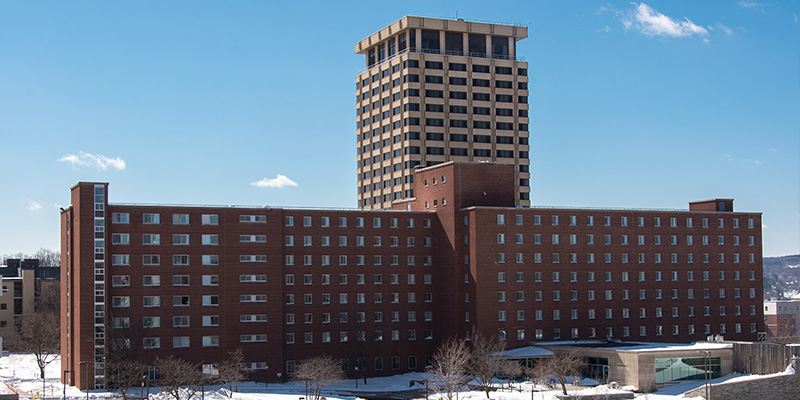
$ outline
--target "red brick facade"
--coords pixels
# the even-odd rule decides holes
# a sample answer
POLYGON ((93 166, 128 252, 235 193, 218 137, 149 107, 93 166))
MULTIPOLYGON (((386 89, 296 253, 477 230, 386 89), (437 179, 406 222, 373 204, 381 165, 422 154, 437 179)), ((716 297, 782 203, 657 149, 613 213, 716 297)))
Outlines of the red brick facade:
MULTIPOLYGON (((118 332, 135 332, 150 349, 142 349, 143 361, 150 362, 158 355, 175 354, 200 364, 216 364, 232 350, 242 348, 257 380, 285 378, 295 362, 322 353, 341 359, 352 377, 359 362, 369 376, 422 370, 437 341, 453 335, 467 335, 472 328, 506 337, 510 349, 541 341, 605 338, 673 342, 703 341, 707 334, 721 334, 733 340, 754 340, 763 329, 760 214, 725 211, 683 211, 515 208, 514 166, 451 162, 415 171, 415 199, 395 203, 395 211, 359 211, 213 207, 108 205, 105 220, 105 295, 108 349, 118 332), (144 306, 145 296, 158 296, 159 306, 144 306), (145 224, 145 214, 158 214, 158 223, 145 224), (153 286, 154 275, 160 278, 160 286, 153 286)), ((79 217, 94 205, 83 200, 96 184, 80 184, 73 188, 72 206, 62 215, 63 269, 73 280, 63 279, 65 296, 84 298, 86 245, 91 252, 91 236, 75 235, 90 230, 93 222, 79 217)), ((75 369, 87 356, 82 330, 93 307, 92 303, 64 303, 64 328, 75 333, 65 346, 64 369, 75 369)))

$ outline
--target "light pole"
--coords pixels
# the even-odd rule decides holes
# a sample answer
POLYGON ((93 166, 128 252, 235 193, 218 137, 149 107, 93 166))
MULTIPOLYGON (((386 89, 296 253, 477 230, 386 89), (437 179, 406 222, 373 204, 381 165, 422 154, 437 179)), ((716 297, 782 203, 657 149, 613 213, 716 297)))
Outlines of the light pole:
POLYGON ((87 361, 83 361, 79 362, 79 365, 86 365, 85 372, 85 373, 86 396, 87 400, 89 400, 89 381, 88 366, 89 362, 87 361))
POLYGON ((63 373, 63 381, 62 379, 63 385, 63 400, 66 400, 66 387, 67 381, 70 371, 71 370, 64 370, 63 373))
POLYGON ((704 375, 705 397, 707 400, 711 400, 711 385, 712 375, 710 369, 711 365, 710 358, 710 350, 705 350, 703 351, 698 351, 698 353, 704 354, 703 358, 704 364, 704 375))

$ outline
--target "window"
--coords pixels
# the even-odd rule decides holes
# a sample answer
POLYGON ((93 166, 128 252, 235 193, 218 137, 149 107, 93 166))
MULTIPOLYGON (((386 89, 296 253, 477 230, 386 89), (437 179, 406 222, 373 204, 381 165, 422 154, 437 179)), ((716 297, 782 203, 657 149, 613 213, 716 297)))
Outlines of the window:
POLYGON ((156 245, 160 244, 160 235, 158 234, 143 234, 142 237, 142 244, 147 245, 156 245))
POLYGON ((242 223, 265 223, 266 221, 266 216, 264 215, 240 215, 238 220, 242 223))
POLYGON ((143 216, 143 224, 159 224, 160 222, 160 214, 154 213, 144 213, 143 216))
POLYGON ((117 224, 126 224, 130 223, 130 214, 128 213, 112 213, 112 221, 110 222, 117 224))
POLYGON ((117 245, 126 245, 130 244, 130 235, 128 234, 112 234, 112 244, 117 245))
POLYGON ((172 217, 172 223, 175 225, 188 225, 189 223, 189 215, 187 214, 173 214, 172 217))
POLYGON ((218 235, 205 234, 200 238, 202 239, 201 243, 204 245, 218 245, 219 242, 218 235))

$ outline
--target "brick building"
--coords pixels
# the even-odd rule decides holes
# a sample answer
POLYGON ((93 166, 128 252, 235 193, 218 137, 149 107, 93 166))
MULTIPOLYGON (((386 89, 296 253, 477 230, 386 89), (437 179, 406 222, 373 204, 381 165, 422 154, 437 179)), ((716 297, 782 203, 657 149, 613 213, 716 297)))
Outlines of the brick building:
POLYGON ((764 301, 764 318, 767 334, 772 337, 781 337, 794 336, 800 333, 798 330, 797 321, 800 320, 800 300, 776 300, 764 301))
POLYGON ((690 203, 688 211, 533 208, 516 207, 515 165, 451 162, 414 170, 415 198, 394 202, 392 211, 109 204, 107 183, 79 183, 71 189, 71 206, 62 213, 62 367, 73 372, 68 383, 81 385, 88 367, 93 387, 105 386, 105 358, 116 344, 141 345, 141 360, 151 364, 157 355, 173 354, 203 365, 208 373, 233 349, 243 348, 253 380, 275 380, 291 373, 296 362, 324 352, 340 360, 351 377, 356 368, 370 376, 422 370, 438 342, 453 335, 466 336, 474 328, 505 339, 510 349, 546 341, 604 338, 689 343, 717 333, 733 340, 754 340, 763 328, 760 213, 733 212, 733 200, 717 199, 690 203))

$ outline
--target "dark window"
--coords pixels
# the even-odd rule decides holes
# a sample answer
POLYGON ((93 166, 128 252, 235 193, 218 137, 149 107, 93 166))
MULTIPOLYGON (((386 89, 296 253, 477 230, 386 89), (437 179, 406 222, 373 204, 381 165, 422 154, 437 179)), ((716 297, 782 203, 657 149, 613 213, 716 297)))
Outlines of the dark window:
POLYGON ((513 130, 513 123, 496 122, 496 128, 499 130, 513 130))
POLYGON ((525 137, 520 137, 519 140, 519 144, 522 145, 528 145, 529 143, 529 138, 525 137))
POLYGON ((419 111, 420 109, 420 104, 416 103, 406 103, 408 104, 404 104, 404 111, 419 111))
POLYGON ((398 51, 402 51, 406 49, 407 45, 406 36, 406 32, 402 33, 398 36, 398 51))
POLYGON ((368 65, 372 65, 376 63, 376 52, 374 48, 368 51, 368 65))
POLYGON ((511 95, 507 95, 497 94, 496 97, 496 101, 499 102, 513 102, 513 96, 511 95))
POLYGON ((485 79, 473 79, 472 84, 474 85, 472 86, 483 87, 489 87, 490 85, 490 81, 485 79))
POLYGON ((427 147, 426 150, 426 154, 431 155, 444 155, 444 148, 442 147, 427 147))
POLYGON ((495 72, 498 74, 512 75, 512 69, 509 67, 503 67, 498 66, 496 67, 495 68, 495 72))
POLYGON ((470 56, 479 57, 485 57, 486 49, 486 40, 485 35, 475 34, 469 34, 468 41, 469 50, 470 56))
POLYGON ((443 98, 443 91, 439 90, 427 90, 425 91, 426 97, 435 98, 443 98))
POLYGON ((519 110, 519 117, 528 117, 528 110, 519 110))
POLYGON ((412 52, 416 49, 416 29, 411 29, 409 32, 409 46, 412 52))
POLYGON ((452 85, 466 85, 467 83, 466 78, 453 77, 449 77, 449 83, 452 85))
POLYGON ((403 82, 419 82, 419 75, 415 74, 408 74, 403 77, 403 82))
POLYGON ((488 93, 473 93, 473 100, 482 101, 490 101, 490 94, 488 93))
MULTIPOLYGON (((460 55, 463 51, 463 34, 456 32, 445 32, 445 50, 449 52, 454 52, 456 55, 460 55)), ((452 54, 454 53, 447 53, 452 54)))
POLYGON ((530 198, 530 194, 528 193, 520 193, 520 200, 529 200, 530 198))
POLYGON ((518 75, 525 76, 527 76, 527 72, 528 72, 526 68, 518 68, 518 75))
POLYGON ((528 129, 528 124, 519 124, 519 130, 522 131, 527 131, 528 129))
POLYGON ((404 135, 404 139, 407 140, 419 140, 420 138, 420 133, 418 132, 406 132, 404 135))
POLYGON ((490 141, 491 137, 487 135, 473 135, 473 142, 478 143, 490 143, 490 141))
POLYGON ((406 147, 404 151, 404 154, 420 154, 420 147, 416 146, 408 146, 410 147, 406 147))
POLYGON ((430 69, 443 69, 443 64, 442 62, 430 61, 426 61, 425 64, 425 68, 430 69))
POLYGON ((526 82, 518 82, 518 89, 523 90, 527 90, 528 88, 528 83, 526 82))
POLYGON ((467 107, 465 106, 460 106, 450 105, 449 107, 449 111, 452 113, 467 113, 467 107))
POLYGON ((519 168, 519 172, 529 172, 529 165, 520 165, 519 168))
POLYGON ((512 82, 510 81, 497 80, 495 83, 497 88, 509 88, 507 89, 513 88, 512 82))
POLYGON ((490 72, 490 69, 488 65, 481 65, 473 64, 473 72, 488 73, 490 72))
POLYGON ((380 44, 378 47, 378 57, 379 61, 382 61, 386 59, 386 49, 384 44, 380 44))
POLYGON ((406 161, 404 164, 404 168, 406 169, 410 169, 420 165, 420 162, 418 161, 406 161))
POLYGON ((454 127, 465 128, 467 127, 467 120, 463 120, 451 119, 450 122, 450 127, 454 127))
POLYGON ((502 36, 492 36, 492 56, 496 58, 500 58, 505 59, 509 58, 509 38, 502 36))
POLYGON ((14 315, 21 315, 23 312, 23 304, 22 299, 14 299, 14 307, 13 311, 14 315))
POLYGON ((23 297, 23 283, 18 281, 17 282, 13 282, 13 297, 23 297))
POLYGON ((468 149, 464 148, 451 148, 450 150, 450 154, 454 156, 467 156, 468 154, 468 149))
POLYGON ((450 141, 455 142, 467 142, 467 135, 465 134, 450 134, 450 141))
POLYGON ((491 129, 491 122, 489 121, 473 121, 473 128, 482 129, 491 129))
POLYGON ((513 151, 507 150, 498 150, 497 153, 497 157, 500 158, 513 158, 513 151))
POLYGON ((418 68, 419 66, 419 61, 417 60, 407 60, 403 62, 403 68, 418 68))
POLYGON ((434 140, 443 141, 444 139, 444 134, 442 133, 426 133, 426 140, 434 140))
POLYGON ((449 93, 449 97, 452 99, 467 99, 467 94, 466 92, 458 91, 452 91, 449 93))
POLYGON ((429 118, 427 118, 426 121, 426 126, 443 126, 443 119, 429 118))
POLYGON ((426 106, 426 111, 431 112, 443 112, 444 110, 444 106, 440 104, 435 104, 427 103, 426 106))
POLYGON ((520 151, 519 153, 519 157, 522 159, 527 159, 529 156, 529 152, 527 151, 520 151))
POLYGON ((404 92, 404 97, 417 96, 419 96, 419 89, 405 89, 404 92))
POLYGON ((422 40, 421 44, 423 50, 434 50, 437 54, 440 48, 439 37, 439 31, 427 30, 422 30, 422 40))
POLYGON ((519 96, 518 98, 518 102, 521 104, 527 104, 528 102, 528 97, 526 96, 519 96))
POLYGON ((449 63, 449 70, 458 71, 466 71, 466 64, 460 63, 449 63))
POLYGON ((497 110, 496 108, 496 115, 501 116, 513 116, 513 110, 511 109, 498 108, 497 110))
POLYGON ((393 56, 396 52, 396 43, 394 39, 395 38, 393 38, 388 41, 388 53, 389 57, 393 56))
POLYGON ((428 83, 433 83, 442 84, 443 82, 443 77, 441 76, 436 76, 426 75, 425 78, 425 82, 428 83))
POLYGON ((474 149, 473 151, 473 155, 477 157, 491 157, 491 150, 487 149, 474 149))
POLYGON ((499 144, 513 144, 513 137, 507 136, 497 136, 496 138, 496 142, 499 144))
POLYGON ((477 115, 490 115, 490 113, 491 109, 487 107, 473 107, 473 113, 477 115))
POLYGON ((404 121, 404 126, 410 126, 419 125, 419 118, 406 118, 404 121))

